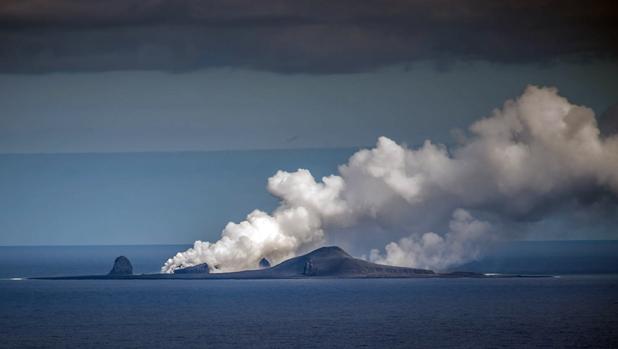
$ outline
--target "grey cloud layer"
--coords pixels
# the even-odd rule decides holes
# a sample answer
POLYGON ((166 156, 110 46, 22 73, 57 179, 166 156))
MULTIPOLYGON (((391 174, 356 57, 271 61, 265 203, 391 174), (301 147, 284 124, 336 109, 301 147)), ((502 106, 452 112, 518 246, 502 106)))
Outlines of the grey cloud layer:
POLYGON ((499 62, 528 62, 549 61, 562 57, 600 57, 614 59, 618 53, 618 39, 612 34, 618 31, 618 15, 611 1, 595 1, 584 4, 574 1, 400 1, 385 1, 215 1, 112 0, 108 1, 32 0, 7 0, 0 4, 0 72, 17 73, 33 73, 57 71, 98 71, 132 69, 184 71, 202 68, 228 66, 280 72, 324 73, 365 71, 388 65, 430 58, 442 63, 457 59, 482 59, 499 62))

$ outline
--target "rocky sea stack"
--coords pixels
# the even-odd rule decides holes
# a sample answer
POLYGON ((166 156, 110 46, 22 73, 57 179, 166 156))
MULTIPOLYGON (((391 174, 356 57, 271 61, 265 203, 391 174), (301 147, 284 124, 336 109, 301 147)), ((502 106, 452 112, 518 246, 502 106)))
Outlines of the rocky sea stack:
POLYGON ((132 275, 133 273, 133 268, 131 263, 127 257, 123 256, 120 256, 115 259, 113 267, 109 273, 107 274, 110 275, 118 276, 123 275, 132 275))
POLYGON ((262 269, 271 267, 271 265, 269 261, 265 258, 262 258, 259 262, 259 268, 262 269))

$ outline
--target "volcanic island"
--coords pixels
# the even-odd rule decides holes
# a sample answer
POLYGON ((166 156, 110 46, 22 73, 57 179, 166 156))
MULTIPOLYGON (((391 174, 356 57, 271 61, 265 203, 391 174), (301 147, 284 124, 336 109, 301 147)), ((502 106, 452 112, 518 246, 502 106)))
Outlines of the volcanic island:
POLYGON ((212 273, 206 263, 190 266, 176 270, 171 273, 134 274, 132 265, 128 258, 121 256, 117 257, 109 274, 95 275, 39 277, 30 279, 61 280, 162 280, 188 280, 203 279, 207 280, 228 279, 291 279, 314 278, 451 278, 524 277, 528 277, 533 275, 488 275, 480 273, 460 271, 441 273, 426 269, 392 266, 373 263, 352 256, 339 247, 335 246, 322 247, 303 255, 291 258, 273 266, 265 258, 260 261, 260 269, 229 272, 212 273))

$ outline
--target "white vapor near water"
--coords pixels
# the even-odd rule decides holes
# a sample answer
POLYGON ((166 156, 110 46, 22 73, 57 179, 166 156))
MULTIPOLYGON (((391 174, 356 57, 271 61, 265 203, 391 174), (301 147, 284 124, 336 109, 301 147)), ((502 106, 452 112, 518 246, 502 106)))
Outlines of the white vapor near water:
POLYGON ((443 237, 430 231, 418 237, 413 235, 409 237, 405 237, 396 242, 389 243, 385 248, 386 254, 382 255, 378 249, 371 249, 370 261, 377 263, 391 265, 443 270, 452 265, 458 265, 480 256, 485 245, 490 244, 494 238, 491 234, 491 225, 487 222, 477 220, 468 212, 462 209, 456 209, 449 224, 449 230, 443 237))
POLYGON ((562 199, 575 196, 582 192, 599 190, 618 195, 618 136, 601 137, 593 110, 572 104, 558 94, 557 89, 529 86, 519 98, 508 101, 491 115, 472 124, 460 145, 452 149, 427 141, 420 148, 410 149, 385 137, 380 137, 374 149, 359 150, 339 169, 339 173, 316 181, 309 171, 301 169, 295 172, 279 171, 268 180, 268 191, 281 200, 280 206, 270 214, 255 209, 242 223, 228 223, 219 240, 213 243, 196 241, 193 247, 169 259, 162 268, 163 273, 180 268, 207 262, 213 273, 257 268, 260 259, 265 257, 274 264, 324 243, 329 229, 352 227, 367 220, 380 223, 398 222, 399 226, 394 231, 399 237, 409 235, 411 228, 406 222, 429 220, 451 220, 446 234, 432 233, 414 234, 386 245, 385 253, 372 249, 370 259, 380 263, 424 268, 443 269, 477 258, 486 244, 500 237, 501 233, 493 224, 475 219, 470 212, 488 213, 500 217, 525 217, 559 204, 562 199))

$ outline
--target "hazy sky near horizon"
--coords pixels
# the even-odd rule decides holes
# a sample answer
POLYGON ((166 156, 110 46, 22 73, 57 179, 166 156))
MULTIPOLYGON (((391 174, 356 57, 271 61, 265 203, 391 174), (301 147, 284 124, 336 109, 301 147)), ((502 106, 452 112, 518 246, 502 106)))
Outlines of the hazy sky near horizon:
MULTIPOLYGON (((0 2, 0 244, 186 243, 199 238, 215 240, 226 222, 241 219, 253 208, 273 209, 277 202, 265 189, 266 178, 279 169, 306 167, 321 175, 332 173, 359 147, 372 147, 380 135, 414 146, 429 138, 438 143, 455 144, 454 132, 490 114, 507 100, 518 97, 527 85, 554 86, 572 103, 593 108, 603 130, 618 130, 618 16, 611 0, 583 4, 577 1, 385 1, 268 1, 66 0, 9 0, 0 2), (250 152, 258 149, 295 150, 291 152, 250 152), (73 153, 104 153, 84 157, 73 153), (166 152, 180 152, 175 159, 166 152), (230 175, 222 181, 219 172, 230 175)), ((599 221, 597 227, 588 233, 575 225, 572 232, 563 232, 569 221, 564 211, 539 223, 548 238, 613 238, 614 220, 599 221)), ((618 206, 610 202, 604 209, 617 213, 618 206)))

